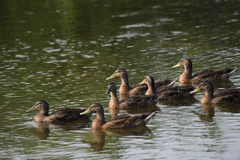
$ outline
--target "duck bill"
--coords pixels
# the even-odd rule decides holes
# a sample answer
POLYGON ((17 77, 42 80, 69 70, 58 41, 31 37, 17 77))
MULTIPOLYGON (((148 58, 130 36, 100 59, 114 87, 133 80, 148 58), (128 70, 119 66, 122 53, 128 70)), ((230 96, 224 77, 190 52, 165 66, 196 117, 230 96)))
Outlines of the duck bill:
POLYGON ((196 88, 196 89, 190 92, 190 94, 192 94, 200 91, 199 87, 196 88))
POLYGON ((82 115, 87 114, 92 112, 90 110, 89 107, 87 110, 79 114, 82 115))
POLYGON ((108 88, 108 89, 105 94, 109 94, 111 90, 111 88, 108 88))
POLYGON ((36 107, 34 105, 33 107, 26 111, 26 112, 30 112, 36 110, 36 107))
POLYGON ((179 61, 179 63, 173 66, 172 68, 180 67, 181 66, 180 63, 179 61))
POLYGON ((138 84, 140 85, 147 84, 143 81, 140 83, 138 84))
POLYGON ((116 78, 114 74, 113 74, 109 77, 105 79, 107 80, 111 79, 116 78))

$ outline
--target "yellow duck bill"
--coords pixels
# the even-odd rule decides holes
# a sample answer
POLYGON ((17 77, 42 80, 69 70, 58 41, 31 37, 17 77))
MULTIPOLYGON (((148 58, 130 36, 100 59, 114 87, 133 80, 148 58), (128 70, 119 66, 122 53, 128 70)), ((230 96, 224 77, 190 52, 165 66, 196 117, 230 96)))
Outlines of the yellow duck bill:
POLYGON ((115 76, 114 74, 109 77, 105 79, 107 80, 115 78, 115 76))
POLYGON ((87 114, 92 112, 90 110, 89 107, 87 110, 79 114, 82 115, 87 114))
POLYGON ((181 66, 180 63, 179 61, 179 63, 173 66, 172 68, 180 67, 181 66))
POLYGON ((190 94, 191 94, 201 91, 199 87, 196 88, 196 89, 190 92, 190 94))

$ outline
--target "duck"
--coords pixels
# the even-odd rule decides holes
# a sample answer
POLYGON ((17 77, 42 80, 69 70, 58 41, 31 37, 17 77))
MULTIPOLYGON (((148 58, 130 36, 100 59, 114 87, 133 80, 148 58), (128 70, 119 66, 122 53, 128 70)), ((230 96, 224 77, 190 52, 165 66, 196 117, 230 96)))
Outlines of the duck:
POLYGON ((108 108, 121 109, 133 109, 142 108, 154 105, 158 102, 158 97, 154 95, 150 95, 144 96, 146 95, 138 96, 133 96, 127 97, 127 98, 120 101, 119 100, 117 96, 117 88, 115 84, 116 83, 110 83, 108 86, 108 91, 107 89, 106 94, 109 94, 110 92, 111 98, 108 105, 110 107, 108 108))
POLYGON ((190 59, 188 58, 183 58, 179 61, 180 62, 172 67, 174 68, 179 67, 181 66, 185 68, 185 70, 179 77, 179 82, 182 83, 198 83, 198 84, 204 81, 214 82, 219 81, 224 81, 229 80, 230 76, 236 71, 237 67, 233 67, 217 69, 205 70, 199 72, 192 75, 192 63, 190 59))
POLYGON ((94 103, 84 112, 80 113, 80 115, 82 115, 92 113, 96 113, 97 115, 96 119, 92 122, 92 128, 95 129, 109 130, 114 129, 118 129, 133 128, 138 127, 145 126, 153 116, 156 113, 154 112, 150 113, 146 113, 135 115, 122 115, 111 118, 105 121, 104 110, 102 105, 98 103, 94 103))
MULTIPOLYGON (((141 85, 137 84, 131 87, 129 85, 128 78, 128 74, 126 70, 124 69, 118 69, 109 77, 105 79, 107 80, 115 78, 120 78, 121 80, 121 85, 119 89, 119 94, 126 95, 143 95, 146 91, 147 89, 147 85, 141 85)), ((162 86, 170 84, 173 81, 168 79, 164 79, 155 82, 156 86, 156 88, 160 88, 162 86)))
POLYGON ((86 111, 86 109, 67 109, 69 108, 60 109, 56 111, 49 114, 49 104, 44 100, 39 100, 33 107, 26 111, 29 112, 36 110, 40 110, 41 112, 34 117, 34 121, 40 123, 46 122, 51 123, 57 123, 70 122, 80 120, 88 119, 90 118, 92 114, 88 114, 81 116, 80 113, 86 111))
POLYGON ((218 93, 214 94, 214 89, 213 85, 209 82, 207 81, 203 81, 205 82, 200 83, 198 87, 194 90, 190 92, 191 94, 194 93, 201 91, 203 91, 206 93, 201 97, 200 102, 200 103, 205 104, 210 104, 210 103, 214 104, 218 104, 235 103, 239 103, 240 101, 240 89, 226 89, 218 93))
POLYGON ((177 79, 176 77, 173 81, 173 82, 168 85, 164 88, 160 89, 156 91, 154 83, 154 79, 152 76, 148 75, 149 76, 145 76, 145 77, 141 83, 139 83, 140 85, 143 84, 147 84, 148 88, 148 89, 145 93, 145 95, 157 95, 158 98, 159 96, 159 101, 168 100, 182 99, 187 98, 193 98, 194 96, 194 95, 189 93, 196 88, 192 87, 194 86, 173 86, 173 85, 177 79))

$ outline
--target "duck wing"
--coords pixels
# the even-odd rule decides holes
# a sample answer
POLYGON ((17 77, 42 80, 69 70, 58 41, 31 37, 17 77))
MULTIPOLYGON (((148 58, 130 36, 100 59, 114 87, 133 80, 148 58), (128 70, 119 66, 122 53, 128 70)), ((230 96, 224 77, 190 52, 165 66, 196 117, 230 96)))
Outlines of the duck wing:
MULTIPOLYGON (((130 94, 133 95, 144 95, 148 88, 147 84, 140 84, 142 85, 137 84, 131 87, 131 89, 130 94)), ((165 87, 169 84, 172 83, 173 80, 165 79, 161 80, 155 81, 155 88, 158 89, 164 87, 165 87)))
POLYGON ((227 89, 225 90, 224 90, 220 92, 215 94, 214 96, 213 103, 233 103, 240 102, 240 89, 227 89))
POLYGON ((226 77, 224 78, 228 79, 231 75, 236 69, 237 68, 222 68, 222 69, 206 70, 204 70, 194 74, 192 77, 193 77, 192 81, 195 82, 209 81, 210 82, 214 81, 218 81, 222 80, 223 77, 226 73, 226 77))
POLYGON ((162 89, 160 88, 165 87, 174 81, 175 79, 174 80, 165 79, 161 80, 155 81, 155 88, 158 89, 162 89))
POLYGON ((162 97, 158 100, 171 100, 178 99, 189 98, 194 96, 194 94, 190 94, 190 92, 194 90, 194 87, 190 86, 178 86, 174 87, 168 87, 157 92, 158 96, 162 95, 162 97))
POLYGON ((105 129, 115 129, 132 128, 140 126, 143 126, 147 124, 151 118, 155 113, 156 112, 151 112, 153 113, 147 113, 136 115, 123 115, 114 117, 106 121, 102 128, 105 129))
POLYGON ((49 122, 54 123, 70 122, 75 121, 82 119, 87 119, 91 117, 91 114, 81 115, 80 114, 80 113, 85 111, 87 109, 60 109, 56 111, 51 113, 48 117, 47 117, 49 122))
POLYGON ((142 96, 132 96, 125 99, 121 101, 120 102, 120 107, 118 108, 123 109, 130 109, 141 108, 149 106, 156 104, 155 99, 158 97, 156 96, 148 95, 144 96, 146 95, 142 96))

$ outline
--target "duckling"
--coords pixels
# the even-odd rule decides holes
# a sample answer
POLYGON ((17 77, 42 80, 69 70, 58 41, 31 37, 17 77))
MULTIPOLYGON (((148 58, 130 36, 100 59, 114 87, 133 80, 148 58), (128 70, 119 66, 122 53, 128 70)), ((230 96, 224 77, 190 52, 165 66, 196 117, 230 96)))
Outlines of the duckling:
POLYGON ((60 109, 56 111, 49 114, 49 107, 48 103, 44 100, 39 100, 34 106, 28 110, 26 111, 29 112, 30 112, 34 110, 41 110, 41 112, 34 117, 34 121, 37 122, 42 123, 40 122, 58 123, 68 122, 75 121, 79 120, 88 119, 91 117, 91 114, 87 114, 83 116, 79 115, 82 112, 86 111, 86 109, 60 109))
POLYGON ((192 74, 192 63, 190 59, 186 58, 182 58, 179 62, 179 63, 174 66, 173 67, 173 68, 183 66, 185 69, 185 71, 180 75, 179 80, 180 83, 200 83, 204 81, 214 82, 217 81, 223 81, 228 80, 233 73, 237 68, 238 67, 232 68, 228 68, 209 70, 204 70, 193 75, 192 74))
POLYGON ((207 103, 212 103, 216 104, 225 103, 236 103, 240 102, 240 89, 227 89, 215 94, 212 93, 214 93, 214 89, 211 83, 205 81, 201 83, 200 84, 196 89, 189 93, 195 93, 199 91, 204 91, 205 93, 200 100, 200 102, 204 104, 207 103))
POLYGON ((80 113, 80 115, 82 115, 92 113, 96 113, 97 115, 96 119, 92 122, 92 128, 95 129, 104 129, 102 130, 116 129, 133 128, 137 127, 144 126, 148 123, 151 118, 155 113, 156 112, 142 114, 136 115, 123 115, 114 117, 106 121, 105 120, 104 111, 102 105, 98 103, 94 103, 84 112, 80 113))
MULTIPOLYGON (((117 70, 109 77, 105 79, 107 80, 115 78, 120 78, 121 80, 121 85, 119 89, 119 94, 138 95, 142 95, 146 92, 147 88, 147 85, 141 85, 137 84, 131 87, 129 86, 128 79, 128 74, 126 70, 124 69, 119 69, 117 70)), ((156 86, 156 88, 158 88, 162 86, 170 84, 172 81, 173 80, 163 79, 165 80, 160 80, 155 82, 156 86)))
POLYGON ((145 77, 141 83, 139 84, 147 84, 148 88, 148 89, 145 93, 145 95, 156 95, 162 98, 159 98, 160 101, 165 100, 171 100, 187 98, 193 98, 193 95, 189 93, 194 89, 194 87, 190 86, 177 86, 173 87, 174 82, 178 79, 174 79, 172 83, 171 83, 167 86, 166 87, 161 89, 156 92, 155 90, 154 79, 152 76, 145 76, 145 77))
POLYGON ((154 95, 153 97, 152 95, 146 96, 131 96, 126 98, 126 99, 119 101, 117 95, 117 88, 115 84, 116 83, 111 83, 108 85, 108 89, 106 93, 107 94, 111 93, 111 98, 108 105, 110 107, 108 108, 123 109, 130 109, 141 108, 151 106, 156 104, 158 100, 158 97, 154 95))

